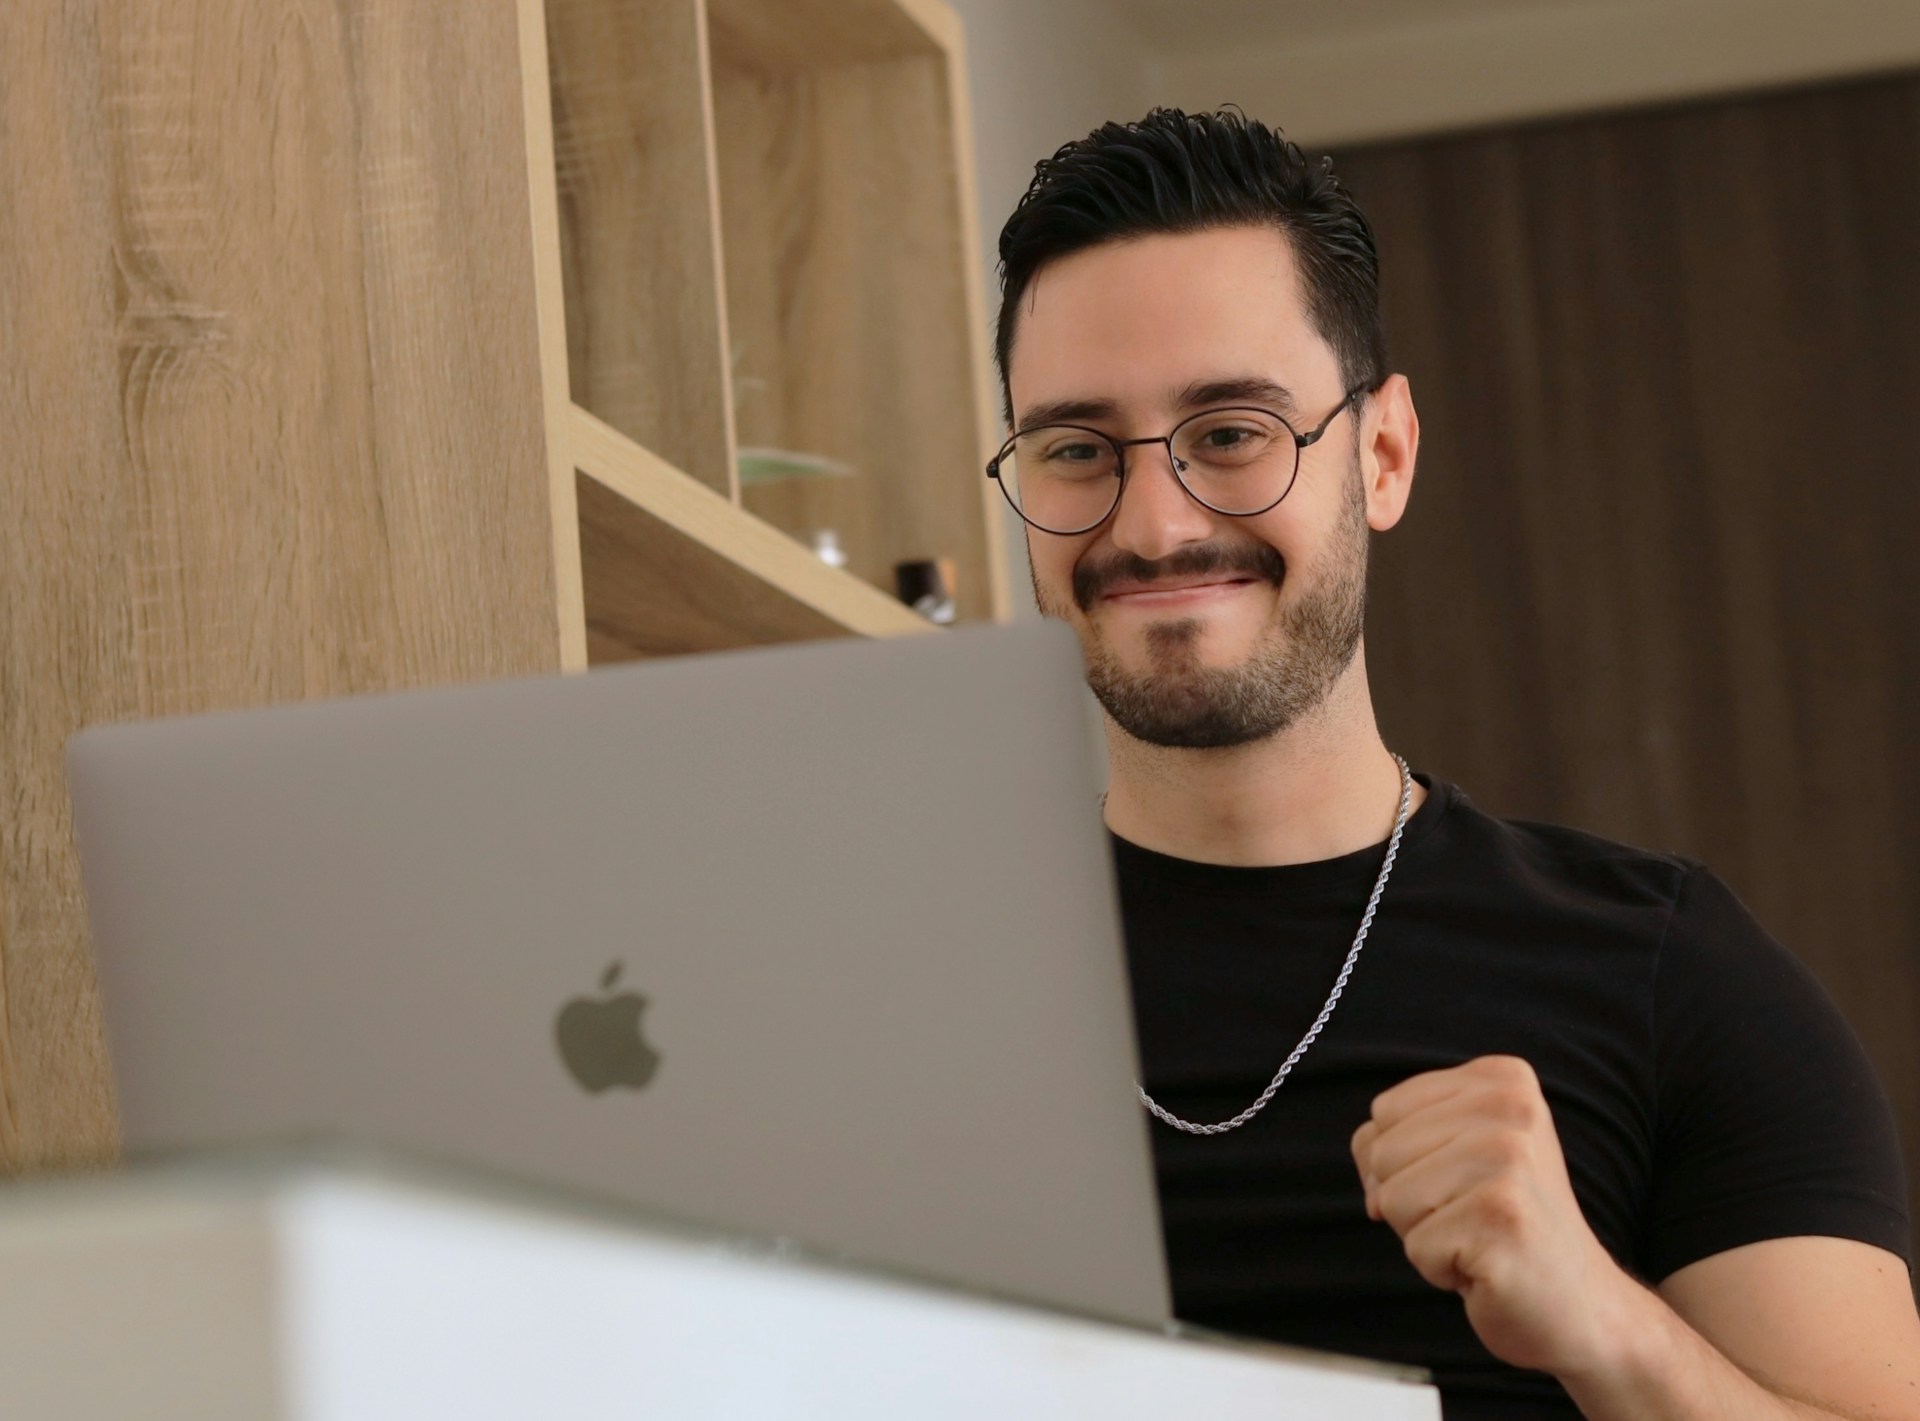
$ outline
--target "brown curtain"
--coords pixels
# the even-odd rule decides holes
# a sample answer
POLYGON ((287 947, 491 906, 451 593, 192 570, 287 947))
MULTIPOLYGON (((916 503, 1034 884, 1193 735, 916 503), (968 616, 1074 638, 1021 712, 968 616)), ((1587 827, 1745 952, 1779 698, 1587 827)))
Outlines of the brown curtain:
POLYGON ((1406 520, 1376 542, 1367 646, 1384 735, 1416 765, 1455 780, 1489 812, 1572 824, 1615 839, 1701 858, 1825 981, 1874 1057, 1901 1119, 1911 1188, 1920 1181, 1920 838, 1913 829, 1920 792, 1920 457, 1920 76, 1341 152, 1335 163, 1377 227, 1393 366, 1409 374, 1424 429, 1419 470, 1406 520))

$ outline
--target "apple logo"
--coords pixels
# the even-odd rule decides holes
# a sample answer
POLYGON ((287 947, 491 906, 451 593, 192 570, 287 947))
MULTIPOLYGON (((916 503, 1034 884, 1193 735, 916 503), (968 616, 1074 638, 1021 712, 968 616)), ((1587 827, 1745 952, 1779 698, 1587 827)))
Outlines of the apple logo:
MULTIPOLYGON (((640 1090, 654 1077, 662 1058, 642 1037, 640 1018, 649 1001, 644 995, 626 991, 617 995, 575 998, 566 1003, 556 1018, 555 1034, 561 1056, 570 1073, 586 1091, 597 1094, 617 1085, 640 1090)), ((600 984, 602 993, 611 993, 622 972, 622 963, 615 961, 603 975, 600 984)))

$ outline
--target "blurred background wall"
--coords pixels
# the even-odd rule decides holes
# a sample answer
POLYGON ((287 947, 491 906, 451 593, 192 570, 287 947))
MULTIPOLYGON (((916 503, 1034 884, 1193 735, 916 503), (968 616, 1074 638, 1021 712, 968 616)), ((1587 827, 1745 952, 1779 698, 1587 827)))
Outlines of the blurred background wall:
MULTIPOLYGON (((1911 1186, 1920 1184, 1920 879, 1910 815, 1920 796, 1920 578, 1911 544, 1920 509, 1912 414, 1920 389, 1920 7, 1909 0, 1323 0, 953 0, 968 29, 986 260, 1037 159, 1108 118, 1132 119, 1157 102, 1201 109, 1230 101, 1335 160, 1378 232, 1392 363, 1410 376, 1424 431, 1415 495, 1400 527, 1374 541, 1367 653, 1384 736, 1418 767, 1456 781, 1490 813, 1558 822, 1707 862, 1822 978, 1865 1040, 1901 1115, 1911 1186)), ((1021 525, 1008 514, 1013 605, 1032 615, 1021 525)))

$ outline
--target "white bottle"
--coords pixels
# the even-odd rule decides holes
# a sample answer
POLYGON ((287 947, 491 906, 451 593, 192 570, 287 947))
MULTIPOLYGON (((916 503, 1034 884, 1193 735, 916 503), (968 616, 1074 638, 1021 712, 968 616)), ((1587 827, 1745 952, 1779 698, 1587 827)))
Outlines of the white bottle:
POLYGON ((845 550, 840 546, 837 534, 833 529, 820 529, 813 534, 813 551, 824 562, 836 568, 845 568, 848 560, 845 550))

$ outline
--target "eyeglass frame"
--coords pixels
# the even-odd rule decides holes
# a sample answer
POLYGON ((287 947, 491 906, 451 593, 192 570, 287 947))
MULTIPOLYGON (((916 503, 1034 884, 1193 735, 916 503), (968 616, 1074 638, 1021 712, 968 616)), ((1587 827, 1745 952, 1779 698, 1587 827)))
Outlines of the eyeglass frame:
POLYGON ((1258 405, 1234 405, 1213 407, 1188 415, 1164 436, 1119 440, 1100 430, 1068 423, 1048 423, 1013 432, 986 466, 986 475, 998 484, 1009 505, 1032 528, 1056 536, 1073 537, 1095 530, 1116 512, 1123 496, 1128 472, 1126 450, 1141 445, 1162 444, 1166 449, 1174 475, 1184 492, 1207 510, 1229 517, 1255 517, 1270 511, 1286 498, 1297 481, 1302 451, 1319 441, 1337 417, 1352 406, 1357 397, 1369 391, 1365 384, 1349 389, 1339 404, 1309 433, 1299 434, 1284 416, 1258 405), (1276 499, 1261 509, 1240 513, 1215 508, 1193 490, 1183 479, 1184 462, 1173 452, 1173 441, 1180 429, 1196 420, 1237 410, 1260 413, 1277 421, 1294 440, 1294 467, 1285 489, 1276 499), (1019 506, 1000 476, 1000 467, 1017 440, 1042 428, 1068 429, 1093 435, 1115 449, 1118 487, 1112 504, 1100 518, 1080 529, 1062 532, 1036 523, 1019 506))

